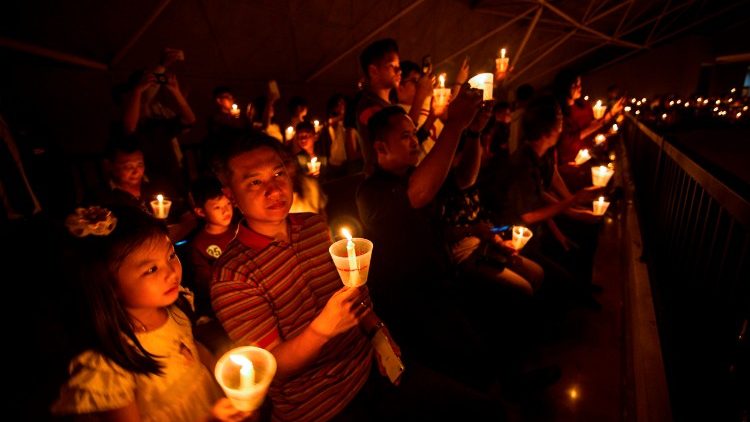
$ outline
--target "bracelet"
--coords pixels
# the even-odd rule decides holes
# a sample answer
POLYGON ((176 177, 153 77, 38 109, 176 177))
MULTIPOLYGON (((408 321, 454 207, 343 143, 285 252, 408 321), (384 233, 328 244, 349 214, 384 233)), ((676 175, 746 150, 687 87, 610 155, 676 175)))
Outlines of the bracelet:
POLYGON ((377 332, 379 330, 385 326, 385 323, 381 320, 379 320, 375 325, 373 329, 368 333, 367 337, 370 339, 372 339, 375 335, 377 332))

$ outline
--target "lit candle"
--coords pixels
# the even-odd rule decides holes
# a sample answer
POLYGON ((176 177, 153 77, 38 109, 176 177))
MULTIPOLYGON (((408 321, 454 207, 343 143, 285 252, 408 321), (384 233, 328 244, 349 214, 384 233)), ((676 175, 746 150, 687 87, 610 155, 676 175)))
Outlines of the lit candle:
POLYGON ((602 165, 603 166, 593 167, 591 168, 592 176, 592 185, 599 187, 605 187, 611 177, 614 173, 614 170, 602 165))
POLYGON ((321 162, 319 162, 316 156, 313 156, 307 164, 308 169, 310 175, 314 175, 318 174, 321 166, 321 162))
POLYGON ((473 77, 468 81, 471 87, 477 89, 483 90, 483 101, 493 100, 493 92, 494 76, 490 73, 481 73, 473 77))
POLYGON ((606 136, 603 134, 597 134, 594 139, 595 145, 600 145, 606 141, 606 136))
POLYGON ((604 115, 605 114, 606 106, 604 106, 601 100, 597 100, 596 104, 593 106, 593 110, 594 118, 597 120, 601 119, 604 115))
POLYGON ((344 227, 341 231, 346 238, 347 239, 347 243, 346 247, 349 266, 350 275, 349 280, 350 285, 356 286, 359 282, 359 269, 358 265, 356 252, 354 243, 351 234, 349 230, 344 227))
POLYGON ((631 111, 631 107, 629 106, 625 106, 624 109, 626 112, 630 112, 631 111))
POLYGON ((617 123, 616 123, 612 125, 611 132, 616 134, 619 131, 619 127, 617 123))
POLYGON ((232 104, 232 107, 230 112, 232 116, 232 117, 237 118, 240 116, 240 111, 237 104, 232 104))
POLYGON ((444 73, 438 75, 439 87, 433 89, 433 110, 435 114, 441 115, 447 105, 451 94, 451 90, 445 87, 446 74, 444 73))
POLYGON ((591 157, 589 153, 588 149, 580 149, 575 159, 575 164, 577 165, 581 165, 589 160, 591 157))
POLYGON ((669 106, 673 106, 675 103, 675 101, 670 101, 669 104, 669 106))
POLYGON ((663 113, 661 117, 662 119, 663 120, 667 120, 665 119, 669 116, 665 113, 663 113))
POLYGON ((635 113, 637 115, 641 114, 640 113, 640 110, 636 110, 635 113))
POLYGON ((286 137, 287 141, 289 141, 293 138, 295 134, 295 130, 293 126, 288 126, 286 130, 286 137))
POLYGON ((313 121, 314 127, 314 129, 316 133, 318 133, 320 129, 320 122, 319 120, 315 120, 313 121))
POLYGON ((589 96, 587 95, 585 96, 584 97, 584 101, 588 101, 589 100, 589 96))
POLYGON ((512 241, 511 241, 513 248, 517 250, 521 250, 525 245, 529 241, 533 234, 530 229, 522 226, 513 226, 512 229, 512 241))
POLYGON ((593 214, 599 216, 603 215, 605 213, 607 209, 610 204, 610 202, 605 201, 603 196, 599 196, 598 200, 593 201, 593 214))
POLYGON ((508 69, 509 62, 509 58, 507 57, 506 56, 506 50, 507 49, 503 48, 500 51, 500 57, 496 59, 497 72, 501 73, 505 73, 508 69))
POLYGON ((240 373, 240 390, 246 391, 252 388, 255 383, 255 373, 253 365, 251 361, 247 357, 238 354, 230 355, 230 360, 236 364, 241 366, 240 373))
POLYGON ((149 201, 155 218, 160 219, 166 219, 170 210, 171 206, 171 201, 165 198, 162 194, 158 194, 155 200, 149 201))
POLYGON ((676 104, 679 104, 677 105, 681 104, 682 100, 678 99, 676 102, 676 104))

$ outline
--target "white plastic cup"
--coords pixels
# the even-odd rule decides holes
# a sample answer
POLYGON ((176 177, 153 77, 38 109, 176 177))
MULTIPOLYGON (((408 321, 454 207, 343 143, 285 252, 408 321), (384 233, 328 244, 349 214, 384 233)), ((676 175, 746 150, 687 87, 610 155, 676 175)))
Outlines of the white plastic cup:
POLYGON ((154 200, 150 201, 151 209, 152 207, 154 217, 158 219, 166 219, 169 214, 172 202, 171 200, 165 199, 162 201, 154 200))
POLYGON ((512 244, 515 250, 521 250, 530 239, 533 235, 532 231, 526 227, 520 226, 512 226, 512 244))
POLYGON ((614 173, 614 170, 605 166, 600 166, 591 168, 592 178, 592 184, 597 187, 606 187, 610 179, 614 173))
POLYGON ((276 360, 272 354, 264 349, 252 346, 245 346, 230 350, 218 360, 215 369, 215 377, 227 397, 237 410, 248 412, 258 409, 262 404, 277 368, 276 360), (242 389, 240 372, 241 366, 235 363, 230 359, 230 355, 242 355, 252 362, 254 371, 254 382, 242 389))
POLYGON ((473 77, 468 81, 471 87, 471 88, 480 89, 483 91, 483 101, 493 100, 493 91, 494 77, 492 73, 481 73, 473 77))
POLYGON ((347 239, 342 239, 332 244, 328 250, 338 271, 344 285, 348 287, 358 287, 364 285, 367 281, 373 246, 372 242, 363 238, 352 238, 355 248, 358 269, 351 269, 347 251, 347 239), (354 271, 358 272, 358 276, 353 276, 354 271))

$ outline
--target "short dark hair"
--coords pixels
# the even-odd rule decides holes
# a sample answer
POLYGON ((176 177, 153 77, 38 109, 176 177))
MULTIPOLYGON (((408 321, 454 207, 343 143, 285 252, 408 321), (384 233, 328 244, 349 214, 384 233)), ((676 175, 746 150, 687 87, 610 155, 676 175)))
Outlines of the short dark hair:
POLYGON ((289 100, 288 105, 288 110, 290 114, 294 114, 295 110, 299 107, 307 107, 308 105, 307 101, 304 98, 300 96, 294 96, 289 100))
POLYGON ((370 135, 370 139, 371 143, 378 141, 383 139, 387 133, 390 125, 390 121, 393 116, 402 115, 406 116, 407 114, 403 108, 399 106, 388 106, 378 111, 371 116, 368 122, 368 131, 370 135))
POLYGON ((529 142, 533 142, 542 138, 551 132, 558 123, 558 119, 562 118, 560 106, 554 97, 550 95, 544 95, 531 100, 525 108, 521 123, 524 139, 529 142))
POLYGON ((326 112, 328 116, 332 116, 333 111, 334 111, 342 99, 345 103, 345 114, 348 103, 347 98, 343 94, 337 93, 330 97, 327 101, 326 106, 326 112))
POLYGON ((114 138, 109 141, 105 150, 105 158, 112 162, 114 162, 118 154, 131 154, 137 152, 142 151, 140 140, 137 135, 122 135, 114 138))
POLYGON ((420 66, 416 63, 412 61, 406 60, 402 60, 399 65, 401 69, 402 75, 402 82, 412 72, 416 72, 420 77, 423 76, 422 70, 420 66))
POLYGON ((195 207, 204 208, 207 201, 212 199, 216 199, 224 195, 221 183, 215 176, 203 176, 198 179, 192 184, 191 191, 195 207))
POLYGON ((218 86, 214 88, 213 93, 213 98, 215 99, 224 94, 232 94, 232 90, 227 86, 218 86))
POLYGON ((243 153, 266 147, 280 154, 281 146, 279 141, 263 133, 257 132, 253 132, 247 135, 235 136, 224 141, 217 149, 212 159, 211 166, 213 172, 223 185, 228 185, 231 178, 231 170, 228 164, 231 159, 243 153))
POLYGON ((304 131, 308 131, 314 133, 315 131, 314 125, 308 121, 301 121, 301 122, 297 124, 295 128, 295 132, 304 131))
POLYGON ((360 64, 366 78, 369 77, 368 70, 369 65, 373 64, 385 58, 388 53, 398 53, 398 44, 393 38, 386 38, 373 42, 364 49, 360 56, 360 64))

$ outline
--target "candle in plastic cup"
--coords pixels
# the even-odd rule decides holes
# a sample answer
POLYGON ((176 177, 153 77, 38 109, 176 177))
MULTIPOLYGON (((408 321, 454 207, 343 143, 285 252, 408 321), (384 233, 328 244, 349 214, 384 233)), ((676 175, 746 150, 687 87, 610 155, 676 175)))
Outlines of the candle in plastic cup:
POLYGON ((232 104, 232 107, 230 111, 232 117, 237 118, 239 117, 240 113, 240 111, 237 104, 232 104))
POLYGON ((308 170, 310 175, 315 175, 319 173, 321 165, 321 162, 319 162, 317 157, 312 157, 310 161, 310 162, 307 163, 308 170))
POLYGON ((601 119, 604 115, 606 110, 606 106, 604 106, 601 100, 598 100, 594 106, 593 107, 593 114, 595 119, 597 120, 601 119))
POLYGON ((167 219, 171 206, 172 201, 165 199, 163 195, 159 193, 156 200, 149 201, 155 218, 160 219, 167 219))
POLYGON ((521 250, 530 239, 533 235, 532 231, 526 227, 520 226, 512 226, 512 244, 515 250, 521 250))
POLYGON ((290 126, 288 126, 285 133, 286 135, 286 139, 287 141, 291 141, 295 134, 295 130, 294 127, 290 126))
POLYGON ((592 176, 592 184, 597 187, 605 187, 614 173, 614 170, 609 168, 606 166, 600 166, 591 168, 592 176))
POLYGON ((606 141, 606 136, 603 134, 599 134, 595 136, 594 141, 596 145, 600 145, 606 141))
POLYGON ((481 73, 473 77, 468 81, 471 87, 477 89, 481 89, 483 92, 483 101, 493 100, 493 90, 494 78, 493 74, 489 73, 481 73))
POLYGON ((269 386, 275 374, 277 365, 274 356, 264 349, 252 346, 246 346, 233 349, 224 354, 217 362, 214 374, 217 381, 235 408, 241 411, 253 411, 259 408, 263 402, 269 386))
POLYGON ((365 284, 367 280, 373 247, 373 243, 367 239, 359 238, 351 238, 351 240, 345 238, 338 241, 330 246, 329 251, 344 285, 350 287, 357 287, 365 284))
POLYGON ((593 214, 599 216, 603 215, 605 213, 607 209, 610 204, 610 202, 605 201, 603 196, 599 196, 598 200, 593 201, 593 214))
POLYGON ((589 153, 588 149, 580 149, 575 159, 576 166, 577 165, 581 165, 589 160, 591 157, 589 153))
POLYGON ((500 57, 496 58, 496 62, 497 70, 500 73, 505 73, 508 69, 509 62, 509 58, 507 57, 506 56, 506 50, 507 49, 503 48, 500 51, 500 57))

